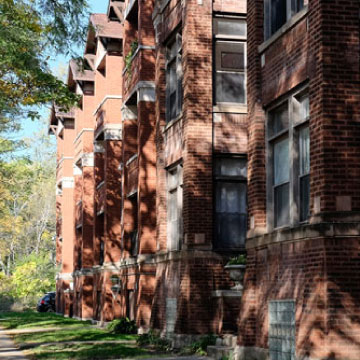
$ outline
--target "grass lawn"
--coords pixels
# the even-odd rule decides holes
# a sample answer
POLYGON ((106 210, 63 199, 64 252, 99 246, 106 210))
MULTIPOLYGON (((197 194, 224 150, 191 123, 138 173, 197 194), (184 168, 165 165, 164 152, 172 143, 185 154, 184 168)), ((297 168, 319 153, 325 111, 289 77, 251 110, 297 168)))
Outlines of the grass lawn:
POLYGON ((21 333, 12 335, 16 344, 23 349, 26 355, 33 359, 120 359, 129 358, 140 359, 146 357, 160 358, 162 356, 151 354, 148 350, 137 347, 135 343, 137 335, 125 335, 113 334, 103 329, 93 327, 90 323, 62 317, 53 313, 38 313, 31 311, 25 312, 0 312, 0 326, 7 329, 21 331, 21 333), (45 330, 41 332, 30 332, 39 329, 45 330), (119 343, 105 343, 108 341, 116 341, 119 343), (50 329, 55 327, 60 329, 55 331, 50 329), (65 343, 70 341, 77 342, 73 344, 65 343))

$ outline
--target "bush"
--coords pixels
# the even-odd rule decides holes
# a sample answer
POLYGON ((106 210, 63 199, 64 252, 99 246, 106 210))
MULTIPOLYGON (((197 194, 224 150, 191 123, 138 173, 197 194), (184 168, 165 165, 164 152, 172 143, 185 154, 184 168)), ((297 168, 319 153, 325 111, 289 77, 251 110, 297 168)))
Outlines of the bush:
POLYGON ((171 345, 170 341, 155 334, 153 330, 150 330, 147 334, 143 334, 139 336, 137 340, 136 340, 138 345, 142 347, 146 346, 150 346, 154 348, 159 351, 167 351, 171 350, 171 345))
POLYGON ((118 334, 136 334, 137 332, 137 327, 135 321, 131 320, 130 321, 127 317, 125 318, 115 319, 108 324, 107 329, 110 332, 118 334))
POLYGON ((199 340, 184 348, 182 352, 185 355, 195 354, 195 353, 201 356, 206 355, 208 346, 215 345, 216 341, 216 336, 212 334, 209 334, 199 339, 199 340))

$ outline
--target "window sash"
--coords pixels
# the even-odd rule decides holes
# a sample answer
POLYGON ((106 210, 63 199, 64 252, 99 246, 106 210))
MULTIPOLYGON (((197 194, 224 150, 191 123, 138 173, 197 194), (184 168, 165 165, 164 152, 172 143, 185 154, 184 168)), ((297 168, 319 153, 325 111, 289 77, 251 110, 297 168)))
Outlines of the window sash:
POLYGON ((168 122, 180 115, 182 108, 182 98, 183 94, 182 89, 182 38, 180 34, 177 34, 174 41, 169 45, 167 46, 166 79, 166 121, 168 122))
POLYGON ((297 13, 303 9, 307 4, 308 0, 264 0, 264 30, 265 40, 272 36, 275 33, 288 21, 297 13))
POLYGON ((167 247, 169 251, 180 250, 181 246, 182 235, 183 229, 183 217, 182 213, 183 201, 182 176, 182 165, 177 165, 176 167, 168 171, 167 178, 167 189, 168 193, 167 198, 167 247))

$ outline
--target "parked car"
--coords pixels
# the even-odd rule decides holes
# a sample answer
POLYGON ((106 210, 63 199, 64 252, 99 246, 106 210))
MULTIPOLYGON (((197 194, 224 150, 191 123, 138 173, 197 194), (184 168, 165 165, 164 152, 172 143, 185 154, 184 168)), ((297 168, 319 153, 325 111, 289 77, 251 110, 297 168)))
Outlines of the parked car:
POLYGON ((37 305, 37 311, 40 312, 55 312, 55 299, 56 293, 54 292, 48 292, 40 299, 37 305))

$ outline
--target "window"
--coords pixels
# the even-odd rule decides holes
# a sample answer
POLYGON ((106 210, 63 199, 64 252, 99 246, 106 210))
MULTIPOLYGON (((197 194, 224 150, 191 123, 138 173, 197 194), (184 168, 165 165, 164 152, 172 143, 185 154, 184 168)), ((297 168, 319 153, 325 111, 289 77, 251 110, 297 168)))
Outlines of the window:
POLYGON ((171 121, 179 116, 182 110, 182 51, 182 39, 181 34, 177 33, 174 40, 168 44, 166 51, 167 60, 166 65, 166 118, 167 122, 171 121))
POLYGON ((167 246, 169 251, 181 249, 181 244, 183 228, 182 211, 183 194, 182 169, 182 165, 180 164, 173 168, 168 171, 167 178, 168 198, 167 205, 167 246))
POLYGON ((295 360, 295 301, 291 300, 281 300, 277 301, 270 301, 269 306, 269 350, 270 360, 295 360))
POLYGON ((264 24, 265 32, 265 39, 269 38, 272 35, 297 13, 307 5, 308 0, 264 0, 265 14, 265 26, 264 24))
POLYGON ((133 194, 129 199, 131 202, 132 208, 133 226, 133 230, 130 232, 131 250, 130 252, 132 256, 134 256, 138 255, 138 206, 137 193, 133 194))
POLYGON ((215 160, 215 248, 222 249, 241 248, 245 246, 245 242, 247 229, 247 162, 245 158, 232 158, 219 158, 215 160))
POLYGON ((270 224, 275 228, 302 222, 307 220, 309 216, 310 184, 310 141, 308 119, 309 121, 309 102, 308 95, 304 92, 289 97, 285 102, 271 110, 268 114, 268 125, 267 127, 269 163, 272 165, 268 167, 268 219, 270 224))
POLYGON ((214 20, 215 42, 215 92, 214 90, 215 103, 246 104, 246 46, 247 28, 245 19, 233 17, 216 17, 214 20))

